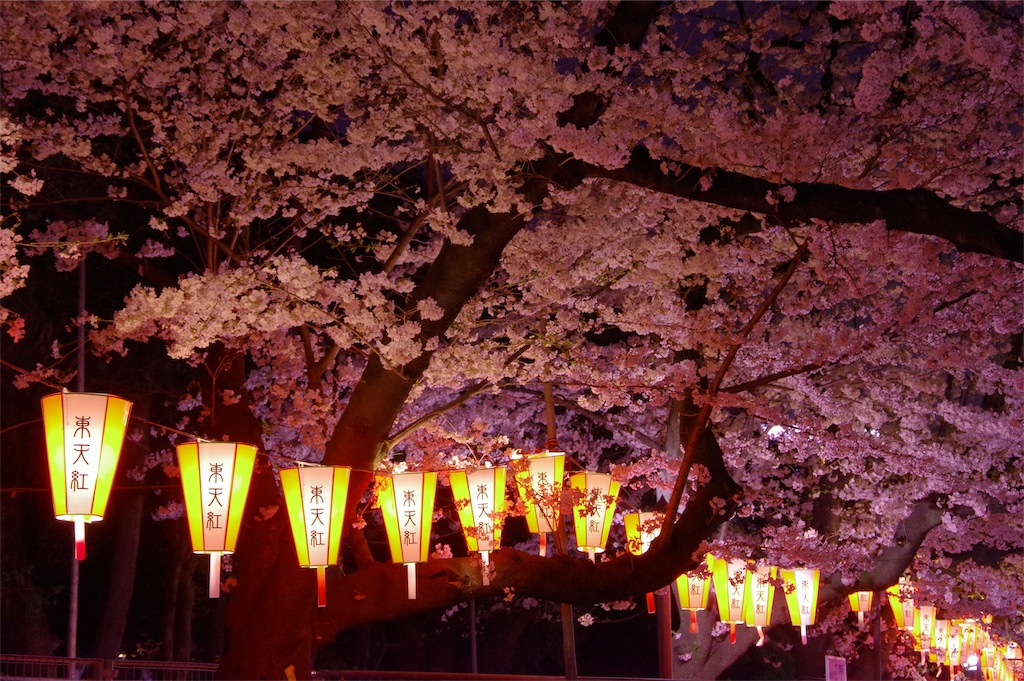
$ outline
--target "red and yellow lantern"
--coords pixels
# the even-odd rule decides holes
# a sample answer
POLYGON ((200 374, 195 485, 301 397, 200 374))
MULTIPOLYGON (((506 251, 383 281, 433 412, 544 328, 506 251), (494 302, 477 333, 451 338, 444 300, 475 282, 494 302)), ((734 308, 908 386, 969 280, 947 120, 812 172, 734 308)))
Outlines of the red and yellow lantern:
MULTIPOLYGON (((655 512, 636 512, 623 515, 623 521, 626 538, 626 548, 632 555, 640 555, 647 551, 653 539, 657 537, 660 531, 660 522, 662 515, 655 512)), ((649 592, 646 596, 648 613, 655 613, 654 594, 649 592)))
POLYGON ((972 618, 968 618, 960 622, 961 634, 961 655, 963 659, 974 658, 978 658, 981 647, 979 644, 979 625, 978 621, 972 618))
POLYGON ((950 623, 947 640, 947 650, 946 661, 949 666, 950 678, 953 678, 955 668, 960 666, 962 661, 961 650, 962 652, 962 639, 960 627, 960 621, 953 619, 950 623))
POLYGON ((744 622, 743 607, 747 585, 747 579, 748 573, 746 560, 740 559, 727 560, 718 558, 714 562, 712 579, 714 584, 719 611, 719 617, 722 622, 730 625, 730 643, 735 643, 736 639, 735 626, 744 622))
POLYGON ((219 598, 222 555, 234 553, 258 449, 253 445, 231 442, 189 442, 176 447, 193 551, 198 554, 208 554, 210 559, 209 598, 219 598))
POLYGON ((596 553, 603 553, 611 527, 620 486, 609 474, 591 472, 575 473, 570 476, 570 485, 574 492, 575 501, 573 514, 577 546, 578 550, 585 552, 592 562, 596 561, 596 553))
POLYGON ((864 621, 864 613, 872 611, 874 591, 857 591, 848 595, 850 605, 853 612, 857 614, 858 622, 858 627, 863 627, 864 621))
POLYGON ((337 563, 342 537, 344 518, 351 471, 350 467, 330 466, 302 466, 280 471, 280 480, 300 566, 316 569, 317 581, 318 607, 326 607, 326 568, 337 563))
POLYGON ((793 625, 800 627, 802 644, 807 645, 807 627, 815 623, 819 581, 819 569, 804 569, 781 570, 781 576, 785 586, 787 603, 793 625))
POLYGON ((950 621, 946 619, 935 619, 931 644, 931 649, 934 656, 934 661, 941 665, 948 664, 948 640, 950 629, 950 621))
POLYGON ((483 564, 482 575, 482 585, 489 585, 489 552, 499 549, 502 526, 502 515, 505 507, 506 493, 506 467, 496 467, 451 471, 449 478, 466 541, 468 550, 479 553, 483 564))
POLYGON ((437 477, 437 472, 407 472, 377 476, 377 503, 383 515, 393 562, 407 565, 408 577, 408 599, 416 599, 416 581, 415 564, 428 561, 430 553, 430 541, 437 477))
POLYGON ((516 486, 526 508, 526 520, 530 532, 539 533, 539 555, 546 556, 547 534, 556 531, 562 518, 560 497, 563 484, 565 453, 561 452, 543 452, 527 457, 525 469, 515 475, 516 486))
POLYGON ((690 624, 689 629, 691 633, 698 633, 697 611, 706 609, 708 602, 715 558, 709 554, 705 556, 705 567, 679 576, 675 581, 676 591, 681 609, 689 611, 690 615, 690 624))
POLYGON ((931 648, 934 633, 935 611, 935 606, 932 604, 922 604, 916 608, 915 617, 914 628, 913 632, 917 640, 923 655, 927 654, 931 648))
POLYGON ((763 628, 770 626, 775 592, 775 581, 777 577, 777 568, 768 566, 756 566, 748 571, 743 607, 743 618, 746 625, 755 627, 758 633, 759 639, 756 646, 763 646, 765 639, 763 628))
POLYGON ((897 628, 912 632, 914 627, 916 607, 913 599, 909 592, 910 587, 905 578, 901 578, 898 584, 891 586, 886 590, 893 613, 897 628))
POLYGON ((102 520, 112 487, 132 405, 127 400, 107 394, 62 392, 45 396, 41 400, 54 513, 57 519, 74 523, 76 560, 85 559, 85 524, 102 520))

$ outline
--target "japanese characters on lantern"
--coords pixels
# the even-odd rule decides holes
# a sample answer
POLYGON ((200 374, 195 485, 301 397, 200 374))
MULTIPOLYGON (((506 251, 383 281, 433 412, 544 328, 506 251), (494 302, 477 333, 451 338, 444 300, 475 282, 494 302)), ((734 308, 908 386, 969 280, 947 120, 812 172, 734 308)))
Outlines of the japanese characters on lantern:
POLYGON ((935 606, 931 604, 921 604, 917 609, 915 616, 914 633, 916 637, 922 654, 922 658, 926 659, 927 655, 931 648, 934 630, 935 612, 935 606))
POLYGON ((220 595, 221 556, 234 553, 258 448, 252 445, 232 442, 191 442, 176 446, 192 546, 195 553, 210 555, 209 597, 216 598, 220 595))
POLYGON ((858 622, 858 627, 863 627, 864 621, 864 613, 871 610, 873 603, 874 592, 870 591, 858 591, 852 593, 848 596, 852 611, 857 614, 858 622))
POLYGON ((913 631, 915 619, 916 607, 914 600, 911 595, 909 582, 905 578, 901 578, 898 584, 891 586, 886 590, 897 627, 908 631, 913 631))
POLYGON ((326 568, 337 563, 341 540, 351 469, 347 467, 331 466, 301 466, 280 471, 280 479, 300 566, 316 568, 318 592, 318 607, 326 607, 326 568))
POLYGON ((807 645, 807 627, 815 623, 817 605, 819 574, 819 569, 803 569, 781 570, 781 576, 785 585, 787 603, 793 625, 800 627, 802 644, 807 645))
POLYGON ((490 582, 489 567, 489 552, 499 548, 502 525, 501 515, 504 511, 506 496, 506 467, 496 467, 451 471, 449 478, 469 551, 479 552, 483 564, 482 575, 482 583, 487 586, 490 582))
POLYGON ((748 570, 747 585, 744 596, 743 613, 743 620, 746 625, 755 627, 758 633, 759 639, 755 646, 763 646, 765 640, 764 628, 770 626, 775 592, 775 586, 774 582, 777 578, 777 568, 759 565, 748 570))
POLYGON ((949 666, 950 678, 953 678, 955 668, 960 666, 962 661, 961 651, 962 649, 962 638, 958 620, 952 620, 949 629, 947 636, 947 647, 946 662, 949 666))
POLYGON ((516 486, 526 508, 526 520, 530 532, 539 533, 539 555, 546 556, 547 533, 556 532, 562 517, 560 496, 563 484, 565 453, 561 452, 543 452, 526 458, 527 466, 515 475, 516 486))
POLYGON ((948 664, 948 639, 950 628, 950 621, 947 619, 941 619, 937 618, 934 623, 931 647, 933 661, 940 665, 944 665, 948 664))
POLYGON ((719 620, 730 625, 730 643, 736 643, 736 624, 744 624, 743 606, 748 579, 747 561, 742 559, 734 559, 728 560, 719 558, 714 561, 713 572, 713 580, 719 612, 719 620))
POLYGON ((41 399, 54 513, 57 519, 74 523, 76 560, 85 559, 84 527, 86 523, 96 522, 103 518, 112 487, 132 405, 128 400, 106 394, 65 392, 48 395, 41 399))
MULTIPOLYGON (((660 522, 663 514, 653 512, 637 512, 623 514, 623 521, 626 538, 626 548, 632 555, 640 555, 647 551, 651 543, 660 532, 660 522)), ((648 613, 655 613, 654 593, 647 592, 646 597, 648 613)))
POLYGON ((577 549, 586 552, 591 561, 595 561, 597 553, 604 552, 611 526, 620 486, 609 474, 588 472, 574 474, 570 476, 570 485, 575 493, 576 500, 573 512, 577 549))
POLYGON ((408 573, 408 599, 416 599, 416 582, 415 563, 428 561, 430 551, 430 541, 437 477, 437 472, 408 472, 377 476, 377 502, 384 520, 393 562, 406 564, 408 573))
POLYGON ((675 581, 676 590, 681 609, 689 611, 690 615, 690 624, 689 629, 691 633, 698 633, 697 611, 707 608, 710 592, 710 588, 715 558, 709 553, 705 558, 705 567, 680 575, 675 581))

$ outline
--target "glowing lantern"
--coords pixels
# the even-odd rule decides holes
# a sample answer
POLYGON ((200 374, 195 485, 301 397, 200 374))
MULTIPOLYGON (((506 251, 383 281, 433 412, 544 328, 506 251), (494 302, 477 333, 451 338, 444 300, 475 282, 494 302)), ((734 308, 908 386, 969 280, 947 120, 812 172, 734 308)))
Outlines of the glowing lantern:
POLYGON ((612 479, 610 474, 585 472, 570 475, 570 486, 576 493, 577 500, 574 504, 574 520, 576 541, 578 550, 586 552, 591 561, 596 561, 596 553, 604 552, 607 540, 611 527, 617 500, 620 484, 612 479))
POLYGON ((873 598, 874 592, 870 591, 860 591, 849 594, 849 601, 851 606, 851 610, 857 614, 859 627, 863 627, 864 621, 864 612, 870 612, 873 604, 873 598))
POLYGON ((680 608, 690 612, 690 633, 698 633, 697 611, 706 609, 709 600, 711 577, 715 560, 713 556, 709 554, 705 558, 706 568, 702 570, 697 570, 680 575, 675 582, 680 608))
POLYGON ((323 466, 303 466, 280 471, 280 480, 300 565, 317 569, 318 607, 326 607, 326 567, 337 563, 341 540, 351 469, 347 467, 323 466))
MULTIPOLYGON (((658 536, 660 531, 659 522, 662 516, 654 511, 623 514, 623 522, 627 541, 626 546, 628 551, 635 556, 646 552, 654 538, 658 536)), ((654 593, 646 593, 648 613, 655 613, 654 593)))
POLYGON ((984 673, 984 677, 987 681, 992 679, 996 665, 996 651, 993 645, 987 645, 982 648, 980 659, 980 664, 984 673))
POLYGON ((934 623, 932 642, 932 650, 936 656, 936 662, 940 665, 948 664, 948 640, 950 629, 950 621, 945 619, 936 619, 934 623))
POLYGON ((519 473, 515 477, 517 487, 526 507, 526 519, 530 532, 540 534, 539 555, 546 556, 547 533, 556 531, 561 518, 560 496, 563 484, 564 464, 564 452, 544 452, 527 457, 527 468, 519 473))
POLYGON ((899 583, 890 587, 886 590, 888 595, 891 608, 898 628, 910 631, 912 631, 914 626, 916 608, 913 599, 908 595, 903 595, 903 591, 909 588, 905 579, 901 578, 899 583))
POLYGON ((258 448, 252 445, 230 442, 189 442, 176 447, 190 534, 194 553, 210 555, 209 598, 218 598, 220 594, 221 555, 234 553, 258 448))
POLYGON ((961 655, 968 658, 972 656, 977 658, 980 648, 978 638, 978 623, 975 619, 969 618, 960 622, 961 632, 961 655))
POLYGON ((781 570, 781 576, 786 586, 786 597, 792 623, 800 627, 802 644, 806 645, 807 639, 806 627, 815 624, 819 577, 819 569, 795 569, 793 570, 781 570))
POLYGON ((735 643, 736 637, 735 626, 744 622, 743 609, 748 573, 745 560, 739 559, 728 560, 722 559, 715 559, 712 576, 719 610, 719 617, 722 622, 730 625, 730 643, 735 643))
POLYGON ((950 622, 950 626, 947 641, 947 660, 950 670, 950 678, 954 678, 953 669, 961 664, 961 641, 960 623, 954 620, 950 622))
POLYGON ((468 550, 480 553, 483 565, 482 574, 482 585, 489 585, 489 552, 499 548, 502 525, 500 517, 505 505, 506 467, 478 468, 472 471, 460 470, 451 472, 449 477, 451 486, 466 539, 468 550))
POLYGON ((759 638, 756 646, 763 646, 765 639, 763 628, 770 626, 775 590, 775 586, 773 582, 777 577, 776 567, 758 566, 748 571, 747 584, 744 596, 743 611, 744 624, 756 627, 759 638))
POLYGON ((437 477, 437 472, 408 472, 377 476, 377 502, 384 520, 393 562, 406 564, 408 573, 408 599, 416 599, 416 583, 415 564, 428 560, 430 552, 430 537, 437 477))
POLYGON ((1002 664, 1000 670, 1000 679, 1006 679, 1012 681, 1015 679, 1024 679, 1024 674, 1020 674, 1021 668, 1021 661, 1024 660, 1024 653, 1020 644, 1016 642, 1008 642, 1002 649, 1002 664))
POLYGON ((85 559, 85 524, 102 520, 110 494, 132 405, 124 399, 107 394, 63 392, 45 396, 41 400, 54 512, 57 519, 74 523, 76 560, 85 559))
POLYGON ((935 611, 935 606, 931 604, 921 604, 915 612, 914 633, 918 640, 922 653, 926 653, 930 650, 934 631, 935 611))

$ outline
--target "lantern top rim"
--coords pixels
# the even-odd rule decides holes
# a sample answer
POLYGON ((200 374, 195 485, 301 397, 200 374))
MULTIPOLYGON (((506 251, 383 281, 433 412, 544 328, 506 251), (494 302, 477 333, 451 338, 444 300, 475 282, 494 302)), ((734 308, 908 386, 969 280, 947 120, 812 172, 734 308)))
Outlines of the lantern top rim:
POLYGON ((131 404, 131 401, 118 395, 109 392, 87 391, 72 391, 65 389, 44 395, 40 398, 41 400, 58 396, 71 395, 94 396, 117 399, 131 404))
POLYGON ((230 441, 214 440, 210 440, 198 438, 194 438, 176 444, 175 447, 178 448, 183 446, 196 445, 221 444, 224 445, 238 445, 250 447, 259 450, 259 446, 248 442, 229 440, 230 441))

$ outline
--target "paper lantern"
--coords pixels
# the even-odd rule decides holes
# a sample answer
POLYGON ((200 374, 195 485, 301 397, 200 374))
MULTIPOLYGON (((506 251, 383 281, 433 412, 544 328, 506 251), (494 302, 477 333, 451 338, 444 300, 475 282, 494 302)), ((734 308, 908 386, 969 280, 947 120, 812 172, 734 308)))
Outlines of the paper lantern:
POLYGON ((953 619, 950 624, 947 640, 947 653, 946 657, 950 670, 950 679, 954 676, 953 669, 961 665, 961 648, 962 640, 959 621, 953 619))
POLYGON ((964 620, 960 621, 961 637, 961 654, 962 658, 968 658, 972 657, 977 658, 980 652, 979 637, 979 628, 977 620, 969 618, 964 620))
POLYGON ((75 556, 78 561, 85 558, 85 524, 98 521, 103 518, 112 487, 132 405, 124 399, 107 394, 62 392, 45 396, 41 400, 54 513, 57 519, 74 523, 75 556))
POLYGON ((735 643, 736 637, 735 626, 744 622, 743 613, 743 605, 747 581, 747 565, 745 560, 739 559, 727 560, 718 558, 714 562, 712 579, 714 584, 719 611, 719 617, 722 622, 730 625, 730 643, 735 643))
POLYGON ((221 556, 234 553, 258 449, 253 445, 231 442, 189 442, 176 447, 193 551, 198 554, 208 554, 210 558, 209 598, 218 598, 220 593, 221 556))
POLYGON ((450 483, 469 551, 479 552, 483 564, 482 573, 482 585, 489 585, 489 552, 499 548, 502 525, 501 515, 505 507, 506 493, 506 467, 499 467, 452 471, 449 476, 450 483))
POLYGON ((864 613, 872 610, 874 591, 859 591, 849 594, 849 599, 851 610, 857 614, 858 622, 858 627, 863 627, 864 621, 864 613))
POLYGON ((613 480, 610 474, 587 472, 570 475, 570 485, 574 492, 574 521, 576 541, 578 550, 586 552, 591 561, 596 561, 596 554, 604 551, 611 527, 620 487, 619 483, 613 480))
POLYGON ((922 653, 926 653, 930 650, 934 631, 935 611, 935 606, 932 604, 921 604, 917 609, 915 613, 914 629, 913 631, 919 643, 922 653))
POLYGON ((745 624, 756 628, 759 638, 755 646, 763 646, 765 639, 763 628, 770 626, 775 592, 774 582, 777 578, 777 568, 768 566, 757 566, 752 569, 748 569, 747 584, 744 595, 743 618, 745 624))
POLYGON ((336 564, 341 544, 344 519, 351 471, 350 467, 330 466, 302 466, 280 470, 280 480, 300 566, 316 569, 317 579, 318 607, 326 607, 326 567, 336 564))
POLYGON ((806 645, 807 639, 807 626, 815 624, 819 581, 819 569, 794 569, 792 570, 781 570, 781 576, 786 586, 786 597, 792 623, 800 627, 802 644, 806 645))
POLYGON ((982 647, 980 658, 980 665, 983 671, 985 680, 989 681, 993 678, 997 662, 996 658, 997 654, 995 647, 990 644, 982 647))
POLYGON ((429 560, 430 540, 437 476, 437 472, 408 472, 377 476, 377 503, 383 515, 393 562, 407 565, 408 577, 408 599, 416 599, 416 585, 415 564, 429 560))
MULTIPOLYGON (((653 539, 657 537, 660 531, 659 523, 662 515, 655 512, 636 512, 623 514, 623 521, 626 538, 626 548, 632 555, 640 555, 647 551, 653 539)), ((654 593, 647 592, 646 598, 648 613, 655 613, 654 593)))
POLYGON ((690 633, 698 633, 697 611, 707 608, 710 591, 710 587, 715 559, 711 554, 705 556, 705 569, 692 571, 681 575, 675 580, 676 591, 681 609, 689 611, 690 615, 690 633))
POLYGON ((901 578, 898 584, 891 586, 886 590, 893 613, 897 628, 912 631, 915 619, 915 604, 912 597, 907 593, 910 587, 905 578, 901 578))
POLYGON ((526 518, 529 531, 540 534, 539 555, 546 556, 547 533, 556 531, 561 518, 561 509, 560 496, 563 484, 564 462, 564 452, 545 452, 527 457, 527 466, 515 476, 516 486, 526 508, 526 518))
POLYGON ((931 649, 936 657, 936 662, 940 665, 948 664, 948 639, 950 628, 950 621, 946 619, 935 619, 931 644, 931 649))

